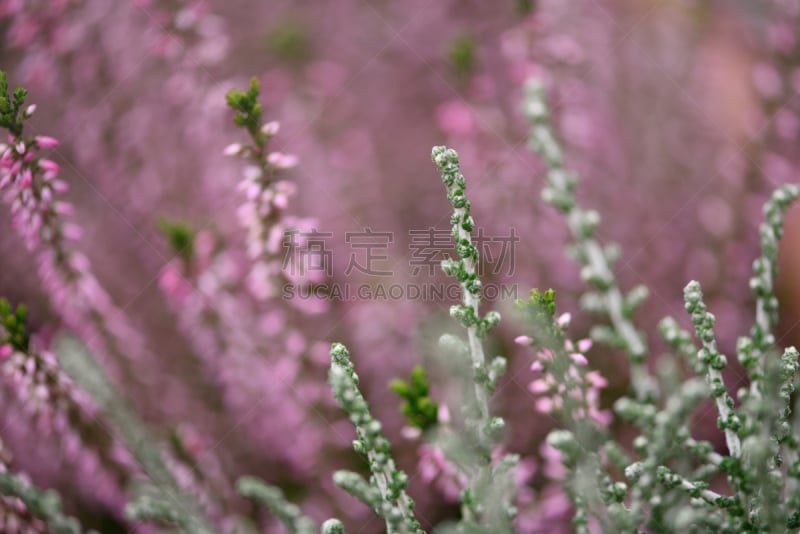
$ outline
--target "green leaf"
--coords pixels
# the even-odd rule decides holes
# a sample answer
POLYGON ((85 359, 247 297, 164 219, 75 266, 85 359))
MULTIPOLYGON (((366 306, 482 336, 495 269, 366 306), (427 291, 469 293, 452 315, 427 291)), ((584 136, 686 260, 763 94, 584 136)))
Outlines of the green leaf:
POLYGON ((470 77, 475 71, 477 66, 476 49, 476 43, 474 37, 463 33, 456 36, 451 42, 448 48, 447 54, 448 62, 453 73, 460 79, 465 79, 470 77))
POLYGON ((6 299, 0 299, 0 345, 10 344, 16 351, 27 352, 29 344, 29 337, 26 330, 27 314, 27 310, 25 306, 20 303, 15 310, 6 299))
POLYGON ((193 246, 194 246, 195 232, 189 223, 181 221, 175 221, 164 218, 160 218, 157 222, 157 227, 162 234, 167 238, 172 252, 178 255, 188 262, 192 259, 194 253, 193 246))
POLYGON ((411 426, 425 430, 436 424, 438 420, 438 404, 429 397, 429 384, 423 367, 417 366, 412 369, 410 381, 406 381, 402 379, 393 379, 389 385, 390 390, 399 396, 405 401, 401 407, 401 413, 406 416, 411 426))

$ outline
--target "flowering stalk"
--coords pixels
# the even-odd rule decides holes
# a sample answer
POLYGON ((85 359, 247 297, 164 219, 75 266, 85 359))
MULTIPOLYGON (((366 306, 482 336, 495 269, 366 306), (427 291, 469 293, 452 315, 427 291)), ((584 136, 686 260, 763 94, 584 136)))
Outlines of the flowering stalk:
MULTIPOLYGON (((32 534, 47 534, 47 526, 44 521, 35 517, 29 512, 24 503, 16 496, 0 493, 0 528, 4 532, 14 533, 23 531, 32 534)), ((11 455, 0 439, 0 476, 8 474, 10 470, 11 459, 11 455)))
POLYGON ((383 436, 381 423, 372 417, 367 403, 358 388, 358 377, 349 358, 349 353, 344 345, 335 342, 331 348, 331 364, 329 379, 335 397, 341 409, 347 413, 356 430, 358 439, 353 442, 353 448, 359 453, 367 457, 372 475, 368 483, 356 473, 340 471, 334 475, 335 483, 372 508, 385 521, 388 534, 425 534, 413 512, 415 502, 404 492, 408 482, 407 474, 397 468, 391 454, 389 441, 383 436))
POLYGON ((152 484, 152 491, 127 507, 126 511, 132 519, 174 523, 187 534, 214 534, 215 530, 211 523, 204 515, 192 496, 180 486, 168 468, 163 455, 158 446, 158 441, 107 379, 104 372, 80 343, 72 338, 60 338, 56 348, 66 372, 87 391, 104 411, 120 434, 121 438, 152 484))
POLYGON ((481 318, 479 309, 481 298, 482 284, 476 273, 476 267, 479 261, 479 251, 472 243, 471 234, 475 223, 470 213, 471 205, 465 194, 466 181, 460 170, 458 155, 455 150, 440 146, 432 148, 432 159, 439 171, 447 192, 447 197, 453 207, 453 213, 450 219, 458 260, 448 258, 441 263, 444 273, 457 279, 462 289, 462 304, 451 306, 450 313, 467 331, 468 341, 466 351, 462 351, 462 342, 453 336, 443 335, 439 343, 454 348, 457 353, 466 352, 470 360, 475 400, 464 409, 467 428, 470 433, 470 445, 475 447, 477 455, 474 471, 465 473, 470 481, 469 487, 462 493, 462 520, 467 528, 490 528, 497 532, 511 531, 510 521, 516 512, 509 503, 514 498, 503 495, 505 486, 514 487, 505 483, 519 459, 517 455, 505 455, 498 463, 492 464, 492 449, 506 424, 501 417, 491 416, 489 398, 507 366, 505 358, 498 356, 487 364, 481 341, 500 320, 499 312, 491 311, 481 318))
MULTIPOLYGON (((292 183, 278 179, 278 172, 296 163, 296 157, 267 151, 269 142, 278 131, 278 123, 273 121, 262 125, 258 83, 254 79, 248 91, 230 90, 227 95, 228 104, 235 111, 234 122, 250 134, 252 144, 246 146, 239 144, 230 145, 225 152, 249 161, 241 187, 248 197, 240 212, 247 234, 247 252, 254 264, 250 266, 246 284, 241 283, 243 263, 233 247, 217 247, 209 231, 195 233, 189 225, 162 220, 161 226, 177 256, 161 273, 161 287, 173 307, 182 328, 203 363, 208 376, 220 390, 226 407, 233 413, 249 413, 254 397, 267 404, 285 406, 281 413, 286 424, 282 432, 275 432, 275 413, 263 413, 269 420, 246 426, 257 446, 285 451, 291 464, 306 471, 311 463, 304 454, 311 447, 291 447, 300 431, 316 432, 304 416, 308 408, 300 403, 294 383, 299 362, 308 363, 310 353, 316 348, 290 321, 299 311, 291 308, 278 290, 298 281, 292 278, 294 272, 281 263, 285 226, 291 221, 283 215, 294 187, 292 183), (264 380, 272 382, 274 386, 264 391, 264 380), (282 353, 283 358, 263 357, 282 353), (287 402, 299 401, 290 407, 287 402)), ((306 439, 319 442, 320 438, 315 435, 306 439)))
POLYGON ((71 242, 76 240, 82 235, 79 226, 63 220, 74 211, 70 203, 57 199, 57 195, 69 189, 66 183, 58 179, 59 167, 54 161, 40 157, 38 151, 58 147, 57 139, 44 136, 26 136, 23 131, 24 123, 35 112, 35 105, 24 107, 27 92, 19 87, 9 96, 6 74, 0 70, 0 127, 9 130, 8 144, 0 143, 0 195, 11 208, 12 225, 23 238, 29 249, 38 253, 39 273, 51 299, 70 328, 81 335, 99 357, 115 381, 144 382, 142 371, 134 369, 132 355, 145 359, 154 358, 149 352, 139 332, 130 327, 122 311, 115 305, 92 273, 88 259, 73 249, 71 242))
POLYGON ((97 531, 84 531, 78 521, 74 518, 64 515, 61 509, 61 500, 57 493, 50 491, 42 491, 28 483, 23 479, 11 473, 5 472, 0 474, 0 494, 17 498, 24 503, 26 508, 32 516, 42 520, 47 524, 50 532, 57 534, 97 534, 97 531))
POLYGON ((278 488, 269 485, 256 477, 241 477, 237 482, 238 492, 243 496, 255 502, 271 511, 283 524, 289 534, 315 534, 316 526, 312 519, 303 515, 297 506, 287 501, 282 491, 278 488))
MULTIPOLYGON (((721 460, 709 443, 696 443, 690 436, 688 422, 693 411, 701 401, 708 397, 708 389, 700 379, 689 379, 668 400, 663 410, 657 410, 652 404, 639 402, 626 398, 618 399, 614 409, 623 419, 641 429, 641 434, 634 442, 634 446, 641 459, 629 463, 623 470, 630 487, 631 498, 629 513, 635 524, 646 523, 650 529, 662 523, 674 502, 670 499, 654 499, 654 495, 659 493, 659 470, 676 459, 697 458, 702 465, 718 468, 721 460), (649 511, 644 507, 649 503, 649 511)), ((709 476, 717 472, 706 469, 702 475, 709 476)), ((693 478, 697 480, 701 474, 697 473, 693 478)))
POLYGON ((280 124, 276 121, 261 123, 262 107, 258 102, 259 88, 258 82, 254 77, 248 91, 230 90, 226 96, 228 104, 236 113, 234 120, 237 125, 247 130, 252 144, 244 145, 236 143, 225 148, 225 155, 237 156, 249 162, 239 187, 246 194, 246 200, 239 212, 239 218, 247 232, 247 251, 254 264, 250 277, 250 289, 257 298, 264 300, 279 294, 284 284, 291 283, 283 270, 281 255, 285 232, 289 229, 283 215, 287 207, 289 197, 295 193, 296 187, 292 182, 279 179, 280 173, 297 166, 297 156, 269 151, 269 142, 278 133, 280 124))
POLYGON ((555 292, 551 289, 542 294, 534 289, 528 302, 518 300, 517 305, 526 315, 526 321, 531 327, 531 335, 520 336, 514 341, 523 346, 533 345, 538 349, 537 359, 530 367, 539 377, 530 384, 529 390, 538 397, 536 407, 540 412, 548 414, 555 413, 564 421, 579 421, 589 419, 600 428, 606 427, 610 421, 610 413, 601 411, 598 404, 600 389, 607 387, 607 381, 596 371, 586 371, 588 361, 585 355, 591 348, 592 340, 586 339, 574 342, 564 336, 571 319, 568 313, 555 318, 555 292))
MULTIPOLYGON (((706 309, 700 285, 693 281, 685 287, 685 301, 701 346, 697 348, 686 331, 680 329, 674 319, 666 318, 659 324, 662 336, 675 352, 687 359, 696 373, 705 377, 706 387, 696 379, 684 382, 660 411, 651 403, 622 398, 614 407, 622 418, 640 428, 643 433, 632 442, 641 459, 623 469, 631 487, 630 511, 637 525, 644 523, 649 530, 660 531, 667 525, 682 532, 690 525, 701 525, 719 532, 758 532, 795 531, 800 525, 800 517, 795 507, 800 501, 791 479, 796 468, 782 469, 781 447, 795 448, 797 441, 788 429, 795 378, 798 367, 798 352, 792 347, 786 349, 780 358, 769 357, 774 341, 770 332, 761 333, 761 362, 757 364, 753 343, 748 339, 739 342, 739 349, 746 348, 744 362, 758 388, 744 388, 739 391, 740 406, 736 408, 721 376, 727 360, 718 350, 713 327, 716 318, 706 309), (714 452, 711 444, 691 438, 689 424, 693 411, 708 395, 714 399, 719 413, 718 426, 724 431, 729 454, 724 456, 714 452), (706 480, 718 472, 726 472, 732 492, 731 496, 710 491, 706 480), (682 507, 688 511, 678 516, 670 512, 682 507), (684 504, 686 498, 692 499, 692 512, 684 504)), ((766 206, 767 222, 762 227, 765 256, 755 262, 757 274, 764 274, 763 266, 773 265, 782 226, 781 216, 795 196, 795 186, 782 186, 766 206)), ((769 278, 752 282, 757 287, 762 283, 770 289, 761 295, 762 307, 776 309, 772 286, 776 270, 767 268, 769 278)))
POLYGON ((762 393, 761 381, 764 373, 765 358, 776 342, 773 334, 778 318, 778 301, 774 293, 774 284, 777 272, 778 243, 783 234, 783 216, 786 211, 800 196, 800 187, 795 184, 788 184, 776 189, 764 207, 765 222, 760 225, 761 255, 753 263, 754 276, 750 279, 750 286, 756 301, 756 318, 749 337, 741 337, 737 343, 737 356, 748 371, 751 379, 750 394, 759 397, 762 393))
MULTIPOLYGON (((491 420, 489 415, 490 371, 487 367, 481 340, 500 319, 499 313, 492 311, 481 317, 479 312, 482 284, 476 273, 476 266, 479 260, 479 253, 471 240, 471 232, 474 228, 474 221, 470 214, 471 204, 465 195, 466 181, 459 168, 458 155, 454 150, 443 147, 433 147, 432 158, 442 175, 442 179, 447 189, 447 196, 454 209, 451 219, 452 232, 460 260, 447 259, 442 262, 442 269, 445 273, 458 279, 462 289, 462 304, 451 306, 450 315, 458 320, 467 330, 469 353, 475 378, 475 391, 477 415, 477 426, 480 443, 486 446, 487 438, 494 433, 498 424, 503 425, 500 419, 491 420)), ((502 367, 502 363, 498 361, 495 365, 502 367)))
POLYGON ((555 293, 552 289, 542 293, 533 289, 529 301, 518 301, 517 305, 524 314, 530 335, 518 336, 515 341, 519 344, 536 346, 538 359, 530 367, 539 376, 529 386, 530 391, 537 396, 536 407, 540 412, 557 416, 569 428, 550 432, 547 439, 549 445, 560 451, 561 461, 568 470, 566 488, 575 509, 573 523, 578 533, 589 533, 589 514, 602 518, 601 508, 620 502, 625 493, 626 485, 612 482, 602 466, 602 462, 596 451, 608 439, 604 428, 610 423, 610 413, 599 410, 599 393, 608 383, 597 371, 586 372, 588 361, 584 355, 591 347, 591 340, 582 340, 576 343, 566 338, 565 333, 570 321, 569 313, 555 317, 555 293))
POLYGON ((562 149, 553 132, 550 122, 550 114, 542 84, 532 80, 525 85, 524 112, 532 127, 529 145, 543 160, 547 168, 547 185, 542 192, 542 199, 565 215, 568 228, 573 239, 576 258, 582 266, 581 277, 594 287, 595 291, 583 296, 582 303, 585 308, 605 314, 611 323, 611 329, 595 327, 592 332, 593 338, 624 350, 631 364, 631 386, 636 397, 642 399, 650 398, 654 395, 653 386, 644 363, 648 352, 645 335, 635 327, 632 318, 634 312, 648 295, 645 286, 637 286, 627 294, 622 294, 612 268, 620 252, 615 244, 601 245, 594 236, 601 217, 596 211, 583 209, 578 203, 574 191, 578 177, 565 168, 562 149))
POLYGON ((84 531, 77 519, 65 515, 61 508, 61 499, 55 491, 43 491, 30 484, 24 477, 13 473, 9 470, 9 456, 5 450, 2 441, 0 441, 0 527, 3 527, 3 532, 28 532, 32 534, 48 532, 54 534, 98 534, 95 530, 84 531))
POLYGON ((133 462, 113 431, 109 430, 97 408, 89 397, 75 385, 59 366, 55 355, 49 351, 32 349, 25 326, 25 309, 20 305, 15 311, 6 300, 0 298, 0 373, 17 402, 36 422, 41 430, 59 440, 61 448, 78 465, 95 466, 92 470, 81 475, 93 477, 98 486, 104 478, 112 485, 124 485, 135 471, 133 462), (97 472, 98 460, 104 472, 97 472))
MULTIPOLYGON (((287 365, 286 360, 300 361, 308 347, 305 338, 297 329, 291 327, 283 310, 276 306, 264 314, 258 314, 248 293, 242 291, 236 259, 227 249, 215 253, 208 231, 192 238, 193 253, 171 263, 161 273, 160 286, 177 318, 179 327, 185 334, 200 361, 203 373, 220 394, 228 413, 249 413, 254 398, 268 405, 282 405, 281 414, 263 412, 265 419, 246 428, 256 446, 273 448, 291 453, 302 449, 288 447, 292 434, 308 427, 305 419, 287 415, 304 411, 305 407, 294 404, 296 395, 293 387, 295 365, 287 365), (275 418, 285 414, 286 427, 281 432, 275 432, 275 418), (275 353, 286 356, 281 359, 263 357, 275 353), (272 386, 265 391, 262 386, 268 380, 272 386), (276 440, 286 439, 285 445, 276 440)), ((302 457, 291 463, 308 464, 302 457)))
POLYGON ((719 353, 713 328, 715 321, 714 316, 708 312, 703 300, 702 291, 699 282, 693 281, 686 286, 684 292, 687 310, 691 315, 697 337, 702 341, 702 347, 697 356, 705 370, 706 380, 710 388, 719 414, 718 425, 724 431, 729 454, 735 458, 741 457, 741 444, 739 433, 742 423, 734 408, 734 403, 724 383, 722 371, 728 363, 725 356, 719 353))

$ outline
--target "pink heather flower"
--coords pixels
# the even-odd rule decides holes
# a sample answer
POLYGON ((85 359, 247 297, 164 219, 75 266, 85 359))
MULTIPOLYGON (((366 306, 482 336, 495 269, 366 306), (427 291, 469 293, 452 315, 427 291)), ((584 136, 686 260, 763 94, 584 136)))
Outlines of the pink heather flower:
POLYGON ((423 445, 420 449, 419 472, 422 479, 428 483, 434 483, 438 489, 448 501, 457 502, 462 489, 467 485, 468 481, 460 474, 455 469, 447 460, 439 447, 428 445, 423 445))
POLYGON ((575 364, 580 365, 587 365, 588 361, 585 357, 585 356, 579 353, 572 353, 571 352, 570 357, 575 364))
POLYGON ((586 373, 586 378, 593 388, 601 389, 607 387, 608 383, 606 379, 597 371, 593 371, 586 373))
POLYGON ((529 346, 532 345, 534 340, 530 337, 525 335, 522 335, 515 338, 514 341, 517 344, 525 346, 529 346))
POLYGON ((22 174, 22 178, 20 182, 20 187, 24 189, 29 188, 33 181, 33 176, 31 170, 27 167, 22 174))
POLYGON ((269 121, 263 125, 261 129, 261 133, 269 137, 275 136, 278 132, 280 128, 280 124, 279 121, 269 121))
POLYGON ((587 338, 588 339, 583 339, 577 342, 578 349, 578 352, 580 352, 584 354, 590 350, 593 344, 592 340, 587 338))
POLYGON ((250 183, 245 190, 245 195, 248 200, 253 200, 257 198, 261 192, 261 188, 259 184, 254 183, 250 183))
POLYGON ((589 415, 596 423, 602 427, 608 427, 611 423, 613 419, 613 414, 609 410, 605 410, 599 411, 591 408, 589 415))
POLYGON ((532 393, 537 394, 541 394, 549 391, 550 387, 546 380, 540 378, 533 381, 529 384, 528 388, 532 393))
POLYGON ((568 327, 571 321, 571 315, 568 311, 559 316, 557 320, 557 324, 561 327, 564 328, 568 327))
POLYGON ((36 136, 35 141, 38 146, 43 149, 51 149, 56 147, 59 145, 59 141, 53 137, 45 136, 36 136))
POLYGON ((541 360, 553 360, 554 356, 552 352, 548 349, 545 349, 537 353, 536 357, 541 360))
POLYGON ((191 290, 191 286, 182 276, 177 265, 173 263, 168 264, 159 275, 159 286, 163 292, 180 302, 187 297, 191 290))
POLYGON ((3 360, 7 358, 13 354, 13 349, 11 345, 9 344, 5 344, 1 346, 0 347, 0 360, 3 360))
POLYGON ((65 224, 63 228, 63 233, 66 238, 73 240, 79 240, 82 234, 81 228, 79 226, 72 224, 65 224))
POLYGON ((242 144, 238 143, 234 143, 229 145, 224 149, 223 154, 226 156, 235 156, 240 154, 244 148, 242 144))
POLYGON ((288 169, 292 168, 296 166, 298 162, 298 158, 294 155, 277 152, 274 152, 269 154, 267 158, 267 162, 278 169, 288 169))
POLYGON ((558 480, 563 478, 566 473, 566 469, 562 462, 562 453, 546 441, 544 441, 540 447, 539 451, 544 461, 543 470, 545 475, 552 480, 558 480))
POLYGON ((274 197, 272 202, 274 206, 280 210, 285 210, 288 206, 288 196, 284 193, 277 193, 274 197))
POLYGON ((437 420, 441 423, 449 423, 451 420, 450 413, 448 407, 444 404, 439 404, 437 416, 437 420))
POLYGON ((537 463, 535 459, 531 457, 527 457, 521 459, 517 465, 514 475, 515 481, 518 487, 522 488, 532 480, 537 470, 537 463))
POLYGON ((540 372, 544 370, 543 364, 539 361, 534 361, 531 365, 530 370, 536 372, 540 372))
MULTIPOLYGON (((53 208, 56 213, 63 216, 69 216, 74 213, 74 209, 71 203, 62 201, 58 201, 53 204, 53 208)), ((49 191, 49 189, 43 189, 43 197, 44 195, 44 191, 49 191)))
POLYGON ((47 173, 55 175, 59 172, 60 168, 58 164, 51 160, 44 159, 40 159, 38 163, 39 167, 47 173))
POLYGON ((415 440, 419 438, 422 434, 421 429, 417 427, 405 426, 401 430, 401 435, 405 438, 409 440, 415 440))
POLYGON ((555 405, 554 401, 548 397, 539 397, 534 403, 536 410, 542 413, 546 414, 550 414, 554 409, 555 405))
POLYGON ((51 183, 51 185, 54 190, 55 191, 59 193, 63 193, 69 190, 69 184, 61 180, 56 180, 51 183))

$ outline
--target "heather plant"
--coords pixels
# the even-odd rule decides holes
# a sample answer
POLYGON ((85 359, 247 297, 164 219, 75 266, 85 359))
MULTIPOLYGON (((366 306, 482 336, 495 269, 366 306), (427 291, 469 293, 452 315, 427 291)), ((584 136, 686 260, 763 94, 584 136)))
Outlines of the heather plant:
MULTIPOLYGON (((609 38, 628 30, 570 18, 576 8, 545 2, 515 2, 519 15, 496 51, 486 44, 486 28, 469 28, 432 39, 428 28, 453 14, 437 4, 410 40, 398 28, 390 56, 432 69, 443 63, 447 96, 424 85, 400 83, 391 76, 345 81, 358 67, 324 58, 336 35, 322 36, 316 20, 285 15, 259 38, 260 47, 279 64, 241 91, 204 69, 220 58, 220 27, 204 5, 130 3, 162 33, 155 52, 172 62, 164 90, 138 92, 149 70, 116 68, 135 59, 130 50, 83 60, 75 37, 60 41, 61 24, 106 36, 139 31, 142 21, 122 15, 91 19, 93 1, 65 1, 51 16, 36 3, 3 6, 16 39, 9 46, 31 51, 21 72, 36 86, 31 66, 80 89, 80 97, 63 105, 86 124, 75 149, 80 165, 97 173, 99 190, 129 193, 119 212, 164 234, 169 250, 152 278, 161 289, 143 309, 161 337, 139 324, 101 271, 110 254, 91 254, 91 240, 80 240, 80 227, 99 233, 65 201, 70 174, 60 172, 71 154, 52 137, 41 135, 25 90, 10 91, 3 77, 0 123, 10 134, 2 149, 0 186, 15 232, 33 253, 58 327, 78 337, 53 336, 47 317, 29 313, 0 300, 0 396, 3 440, 19 447, 17 464, 0 448, 0 525, 8 531, 105 532, 82 505, 100 506, 133 531, 338 533, 370 529, 364 514, 372 512, 386 532, 558 532, 568 527, 578 532, 791 532, 799 529, 795 392, 798 351, 778 346, 777 253, 785 213, 799 192, 789 181, 793 114, 781 112, 774 131, 755 139, 746 190, 758 190, 762 164, 777 189, 766 207, 751 287, 756 323, 735 343, 739 367, 727 365, 732 329, 750 315, 741 305, 714 318, 726 289, 703 269, 683 293, 688 314, 654 323, 645 302, 649 292, 661 298, 681 270, 630 287, 631 265, 608 237, 642 213, 627 187, 612 195, 599 168, 624 169, 620 184, 682 169, 692 178, 707 172, 713 148, 696 133, 682 139, 705 157, 694 164, 649 161, 653 174, 622 163, 639 140, 613 122, 613 94, 626 93, 624 77, 579 73, 609 38), (285 296, 324 287, 325 276, 310 263, 308 235, 320 229, 316 220, 294 217, 292 209, 361 222, 393 219, 400 229, 438 203, 423 154, 398 132, 420 118, 387 98, 373 125, 357 121, 369 95, 393 85, 415 91, 413 101, 440 131, 424 143, 448 142, 431 153, 449 200, 453 253, 437 271, 455 281, 460 301, 449 308, 450 322, 428 321, 440 303, 389 302, 385 307, 285 296), (485 297, 486 284, 511 279, 480 271, 492 258, 482 247, 483 224, 530 229, 515 276, 534 289, 512 309, 485 297), (526 204, 532 181, 529 160, 515 153, 521 118, 530 121, 529 143, 545 171, 544 208, 526 204), (243 165, 237 174, 212 158, 176 158, 177 146, 163 141, 191 122, 192 154, 224 153, 243 165), (34 450, 63 449, 66 482, 39 473, 34 450), (551 252, 563 235, 586 289, 571 281, 569 268, 551 252), (100 99, 82 74, 100 64, 113 91, 100 99), (517 101, 521 80, 533 71, 544 79, 526 86, 522 118, 517 101), (598 212, 627 203, 631 208, 601 225, 598 212), (226 103, 238 132, 213 123, 226 103), (415 329, 434 334, 439 344, 413 346, 415 329), (133 162, 139 180, 118 181, 119 170, 133 162), (214 214, 186 212, 202 196, 214 214), (204 167, 187 188, 181 178, 191 166, 204 167), (420 49, 397 53, 400 42, 417 39, 420 49), (176 180, 156 177, 166 159, 176 180), (545 85, 558 104, 552 115, 543 95, 545 85), (306 113, 323 117, 312 126, 300 125, 306 113), (340 445, 354 432, 352 456, 340 445), (170 115, 157 133, 150 119, 170 115), (717 437, 701 423, 716 418, 717 437), (149 316, 158 298, 169 306, 149 316), (289 91, 291 83, 305 83, 307 91, 289 91), (576 292, 584 313, 571 309, 576 292), (470 170, 470 199, 462 167, 470 170), (511 395, 518 378, 528 386, 511 395)), ((771 47, 759 68, 753 75, 766 112, 781 111, 784 92, 792 84, 794 40, 781 22, 767 28, 771 47)), ((720 243, 727 235, 726 211, 705 192, 699 218, 720 243)), ((651 272, 668 272, 690 254, 659 238, 651 272)), ((349 1, 323 11, 326 24, 348 21, 349 1)), ((358 13, 389 18, 394 7, 369 4, 358 13)), ((798 9, 777 0, 770 7, 792 21, 798 9)), ((42 100, 36 117, 57 115, 58 102, 42 100)), ((707 248, 701 231, 686 234, 694 252, 707 248)), ((647 126, 672 133, 677 118, 666 124, 654 119, 647 126)), ((676 221, 686 229, 696 217, 688 207, 676 221)), ((676 187, 671 201, 682 202, 684 186, 676 187)), ((740 201, 738 185, 723 193, 740 201)), ((2 262, 25 263, 22 253, 2 262)))
MULTIPOLYGON (((625 480, 613 484, 602 465, 593 466, 589 474, 608 484, 571 485, 569 489, 577 512, 574 521, 578 531, 586 530, 590 513, 607 529, 624 530, 645 528, 656 531, 681 531, 762 532, 791 531, 798 527, 793 490, 794 467, 782 467, 784 454, 796 448, 795 439, 787 424, 798 363, 798 351, 790 346, 779 357, 772 332, 777 322, 777 300, 773 293, 778 243, 783 231, 783 213, 800 195, 798 185, 785 185, 776 190, 764 210, 766 221, 760 228, 762 255, 753 262, 754 274, 750 284, 756 301, 756 321, 749 335, 737 339, 737 356, 749 375, 750 387, 737 390, 737 407, 721 375, 728 359, 718 351, 713 316, 706 308, 699 282, 692 281, 685 287, 684 298, 700 347, 669 317, 662 322, 661 330, 665 340, 690 361, 693 369, 705 381, 687 380, 677 394, 670 395, 665 383, 661 392, 639 385, 648 378, 641 367, 645 353, 636 350, 643 342, 628 321, 645 294, 641 289, 623 301, 608 270, 609 255, 591 240, 598 216, 587 217, 574 201, 575 177, 564 170, 560 148, 549 126, 547 106, 539 83, 530 83, 524 111, 532 123, 531 147, 541 154, 548 168, 548 184, 542 198, 564 212, 578 246, 573 253, 583 265, 582 277, 604 293, 587 295, 583 302, 587 309, 606 313, 612 324, 611 330, 595 330, 594 336, 627 351, 632 363, 632 397, 623 397, 614 404, 618 416, 643 431, 632 443, 639 460, 630 460, 614 443, 586 442, 580 430, 551 432, 549 440, 563 455, 566 467, 574 469, 602 445, 608 446, 608 459, 623 470, 625 480), (718 428, 724 432, 728 455, 717 455, 710 444, 692 439, 690 416, 703 398, 713 398, 718 412, 718 428), (730 495, 709 490, 711 477, 726 474, 730 495), (599 489, 602 500, 594 503, 600 509, 590 510, 592 488, 599 489)), ((532 301, 541 309, 553 311, 552 296, 533 294, 532 301)))

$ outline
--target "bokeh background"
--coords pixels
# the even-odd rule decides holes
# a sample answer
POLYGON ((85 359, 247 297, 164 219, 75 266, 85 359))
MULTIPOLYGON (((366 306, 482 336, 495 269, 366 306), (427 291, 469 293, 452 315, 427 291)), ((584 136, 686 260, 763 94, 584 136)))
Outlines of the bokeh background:
MULTIPOLYGON (((117 384, 159 436, 177 435, 213 474, 211 508, 251 514, 265 532, 276 526, 233 495, 232 480, 251 473, 280 486, 318 520, 336 512, 357 532, 379 532, 383 525, 369 511, 332 485, 329 474, 338 467, 364 467, 348 448, 354 433, 334 406, 326 384, 328 343, 334 340, 349 344, 366 395, 394 445, 426 528, 457 513, 450 489, 432 479, 417 441, 403 436, 398 400, 386 384, 421 363, 428 368, 436 393, 445 398, 446 371, 436 365, 435 338, 453 327, 447 313, 451 301, 367 298, 331 301, 303 311, 277 299, 260 303, 248 291, 244 233, 239 222, 241 163, 222 154, 227 144, 246 141, 225 104, 225 93, 255 76, 261 83, 265 117, 282 123, 273 147, 299 156, 299 165, 285 176, 298 186, 288 211, 300 227, 331 233, 329 283, 381 285, 446 283, 439 270, 414 273, 414 231, 449 230, 449 204, 429 155, 432 145, 447 144, 459 151, 477 224, 489 236, 517 235, 520 239, 500 270, 487 263, 485 281, 517 288, 520 298, 533 288, 557 288, 560 308, 572 312, 575 335, 587 334, 592 318, 578 310, 578 297, 584 289, 576 265, 565 255, 565 222, 538 198, 544 181, 541 165, 526 147, 527 127, 520 111, 523 81, 534 75, 546 83, 569 164, 580 173, 579 199, 602 215, 599 238, 622 245, 616 271, 624 288, 644 283, 651 293, 637 320, 651 336, 652 362, 664 349, 654 334, 658 319, 671 314, 685 325, 681 290, 690 278, 702 282, 725 354, 733 354, 737 335, 746 333, 754 317, 748 281, 756 252, 762 203, 775 186, 798 179, 800 127, 800 1, 587 0, 583 1, 362 0, 308 1, 1 0, 2 65, 12 84, 25 85, 38 108, 29 129, 62 140, 50 157, 60 165, 83 236, 77 245, 145 348, 128 353, 130 374, 117 384), (374 265, 390 277, 347 270, 353 257, 366 258, 346 235, 368 229, 393 235, 374 265), (189 223, 195 230, 194 254, 188 267, 157 228, 160 218, 189 223), (208 324, 207 309, 216 310, 221 322, 208 324)), ((17 466, 39 484, 61 490, 68 509, 104 532, 134 532, 122 513, 122 484, 95 484, 100 465, 84 465, 32 423, 7 391, 0 396, 1 435, 17 466)), ((508 448, 523 455, 530 469, 526 513, 541 518, 548 496, 539 445, 553 422, 532 410, 528 355, 511 342, 520 333, 509 298, 490 303, 505 316, 490 342, 492 351, 509 356, 512 366, 493 402, 509 421, 508 448)), ((7 205, 0 207, 0 295, 30 307, 30 325, 43 347, 65 326, 68 306, 54 307, 36 273, 36 260, 11 228, 7 205)), ((781 252, 781 346, 798 342, 800 313, 800 213, 790 211, 781 252)), ((626 367, 620 354, 596 347, 590 360, 610 379, 606 406, 627 389, 626 367)), ((714 416, 698 422, 698 435, 717 441, 714 416)), ((733 364, 729 385, 745 374, 733 364)))

